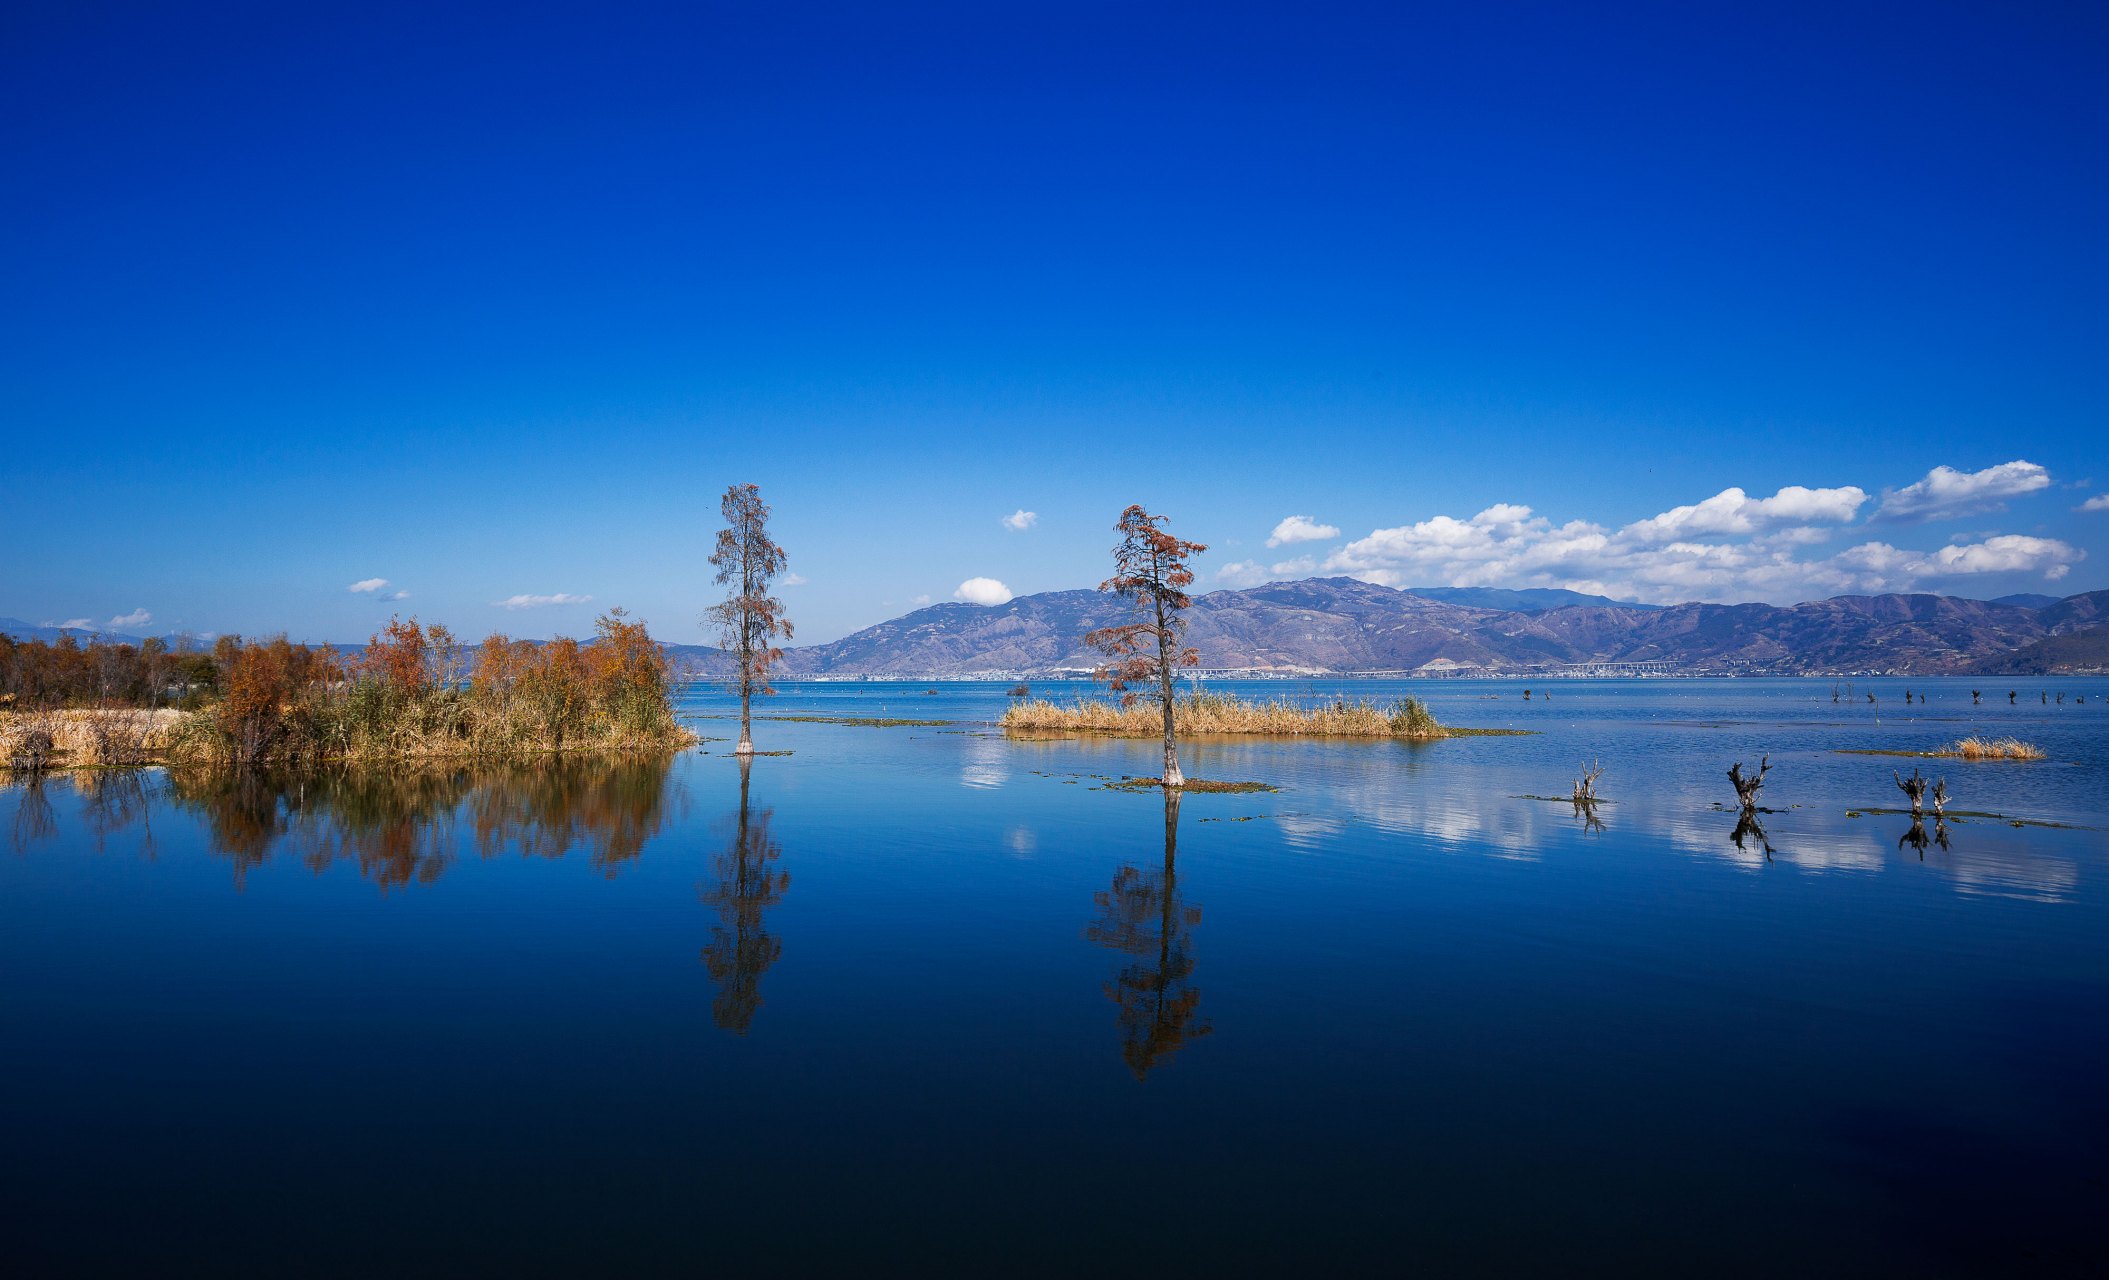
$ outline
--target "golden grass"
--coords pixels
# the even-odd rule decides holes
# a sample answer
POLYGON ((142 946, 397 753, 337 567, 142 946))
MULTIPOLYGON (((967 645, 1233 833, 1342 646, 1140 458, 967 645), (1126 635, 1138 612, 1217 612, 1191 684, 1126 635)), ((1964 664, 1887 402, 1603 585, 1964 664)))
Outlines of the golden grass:
POLYGON ((2041 760, 2047 758, 2046 753, 2040 748, 2012 737, 1997 739, 1978 738, 1974 736, 1959 740, 1945 749, 1942 754, 1969 760, 2041 760))
POLYGON ((132 765, 164 758, 189 713, 166 709, 58 710, 39 712, 0 712, 0 769, 22 750, 30 733, 40 730, 52 736, 54 767, 99 767, 132 765))
POLYGON ((1847 748, 1834 749, 1837 754, 1871 755, 1931 759, 1957 759, 1974 761, 2001 760, 2029 761, 2047 759, 2047 754, 2041 748, 2014 738, 1988 739, 1972 736, 1931 751, 1916 751, 1889 749, 1847 748))
MULTIPOLYGON (((1370 700, 1337 700, 1308 707, 1284 700, 1246 700, 1233 695, 1199 694, 1175 699, 1174 714, 1178 733, 1199 735, 1214 734, 1430 739, 1452 736, 1416 698, 1386 708, 1370 700)), ((1118 736, 1153 737, 1162 734, 1162 713, 1156 704, 1143 701, 1125 707, 1110 699, 1079 699, 1065 705, 1038 698, 1014 704, 999 721, 1007 732, 1087 732, 1118 736)))
MULTIPOLYGON (((52 736, 51 768, 99 768, 164 763, 212 763, 219 759, 210 732, 210 712, 165 709, 76 709, 33 712, 0 712, 0 770, 22 753, 30 733, 40 730, 52 736)), ((520 757, 559 753, 529 738, 466 737, 458 731, 424 732, 413 726, 397 725, 385 738, 358 740, 333 758, 362 761, 520 757)), ((626 733, 610 725, 597 724, 568 742, 568 754, 648 754, 696 746, 702 739, 678 724, 659 734, 626 733)))

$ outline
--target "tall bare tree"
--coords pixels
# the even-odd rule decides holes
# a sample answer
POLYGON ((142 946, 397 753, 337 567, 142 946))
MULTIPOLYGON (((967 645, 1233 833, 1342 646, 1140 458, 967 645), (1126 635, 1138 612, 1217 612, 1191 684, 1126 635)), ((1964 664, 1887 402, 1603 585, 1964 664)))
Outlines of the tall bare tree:
POLYGON ((1185 780, 1178 764, 1174 712, 1174 675, 1177 667, 1197 665, 1198 653, 1185 645, 1186 623, 1181 613, 1193 603, 1186 591, 1195 578, 1186 560, 1208 549, 1202 544, 1182 541, 1162 529, 1168 517, 1148 513, 1140 504, 1127 507, 1115 528, 1123 537, 1113 551, 1117 573, 1098 588, 1130 599, 1135 622, 1091 631, 1085 643, 1114 659, 1096 672, 1114 691, 1124 693, 1123 705, 1132 705, 1139 695, 1156 698, 1162 706, 1164 759, 1162 782, 1168 788, 1183 788, 1185 780), (1136 685, 1151 686, 1146 694, 1136 692, 1136 685))
POLYGON ((726 491, 720 505, 727 527, 719 531, 710 563, 716 567, 715 581, 729 586, 728 597, 710 610, 706 620, 720 629, 723 647, 737 664, 733 684, 740 694, 741 724, 736 755, 751 755, 751 697, 758 692, 766 696, 774 692, 767 681, 769 667, 783 656, 773 641, 792 638, 793 629, 781 602, 768 594, 772 581, 785 570, 787 562, 783 549, 771 540, 766 526, 771 510, 760 498, 757 485, 733 483, 726 491))

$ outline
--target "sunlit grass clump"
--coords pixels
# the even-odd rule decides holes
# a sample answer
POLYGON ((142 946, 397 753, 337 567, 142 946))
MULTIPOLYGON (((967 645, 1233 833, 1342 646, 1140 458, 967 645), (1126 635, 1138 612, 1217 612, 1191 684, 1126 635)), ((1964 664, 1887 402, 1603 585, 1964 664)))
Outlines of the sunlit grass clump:
POLYGON ((173 709, 118 709, 67 709, 36 712, 0 712, 0 768, 29 754, 32 735, 42 734, 49 742, 42 748, 51 753, 49 764, 76 767, 128 767, 160 759, 166 754, 184 716, 173 709))
MULTIPOLYGON (((1180 734, 1224 734, 1429 739, 1451 736, 1421 701, 1412 697, 1387 707, 1372 701, 1338 699, 1308 707, 1282 699, 1258 701, 1227 694, 1195 694, 1174 700, 1175 723, 1180 734)), ((1163 733, 1159 706, 1144 700, 1125 706, 1112 699, 1079 699, 1062 705, 1044 698, 1018 702, 1005 713, 1000 723, 1006 730, 1036 732, 1088 732, 1119 736, 1151 737, 1163 733)))
POLYGON ((1969 760, 2041 760, 2048 757, 2040 747, 2011 737, 1991 739, 1972 736, 1953 743, 1941 753, 1969 760))

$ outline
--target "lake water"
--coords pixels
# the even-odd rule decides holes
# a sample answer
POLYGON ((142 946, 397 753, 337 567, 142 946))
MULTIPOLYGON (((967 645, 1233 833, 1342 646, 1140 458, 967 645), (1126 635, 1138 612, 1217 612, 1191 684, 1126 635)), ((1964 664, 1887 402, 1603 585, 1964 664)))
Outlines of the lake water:
MULTIPOLYGON (((800 685, 765 703, 762 715, 957 721, 902 728, 762 719, 748 770, 717 739, 670 762, 414 770, 299 779, 63 778, 0 790, 0 1248, 19 1273, 210 1270, 223 1274, 806 1272, 905 1263, 970 1274, 1312 1271, 2061 1274, 2102 1266, 2109 1067, 2109 680, 1863 680, 1834 704, 1829 680, 1553 682, 1467 681, 1236 686, 1263 696, 1424 696, 1446 723, 1537 731, 1423 744, 1232 740, 1188 744, 1189 776, 1274 783, 1279 792, 1163 798, 1104 786, 1157 768, 1152 742, 1001 737, 1004 685, 800 685), (1972 763, 1839 754, 1837 748, 1929 749, 1969 733, 2022 736, 2050 751, 2044 763, 1972 763), (1912 833, 1891 767, 1943 774, 1967 817, 1912 833), (1738 828, 1725 768, 1770 755, 1761 834, 1738 828), (1584 758, 1604 765, 1596 824, 1559 802, 1584 758)), ((700 733, 730 736, 723 693, 686 697, 700 733)))

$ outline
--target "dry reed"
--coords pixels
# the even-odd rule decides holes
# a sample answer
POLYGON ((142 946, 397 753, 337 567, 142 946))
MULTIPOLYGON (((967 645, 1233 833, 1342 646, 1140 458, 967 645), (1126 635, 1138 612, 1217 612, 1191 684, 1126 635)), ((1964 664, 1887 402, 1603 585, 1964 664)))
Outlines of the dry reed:
POLYGON ((2012 737, 1997 739, 1978 738, 1974 736, 1959 740, 1945 748, 1940 754, 1970 760, 2041 760, 2047 758, 2046 753, 2039 747, 2012 737))
POLYGON ((72 709, 31 712, 0 712, 0 768, 19 753, 29 734, 39 729, 51 735, 53 767, 117 767, 139 765, 165 756, 187 714, 170 708, 155 709, 72 709))
MULTIPOLYGON (((1175 724, 1179 733, 1429 739, 1451 736, 1419 700, 1410 698, 1388 708, 1371 701, 1338 699, 1313 706, 1298 705, 1285 699, 1263 701, 1242 699, 1235 695, 1195 694, 1174 700, 1175 724)), ((1017 702, 999 721, 1005 730, 1028 732, 1088 732, 1119 736, 1150 737, 1163 733, 1159 706, 1143 700, 1126 706, 1108 699, 1079 699, 1065 705, 1039 699, 1017 702)))

